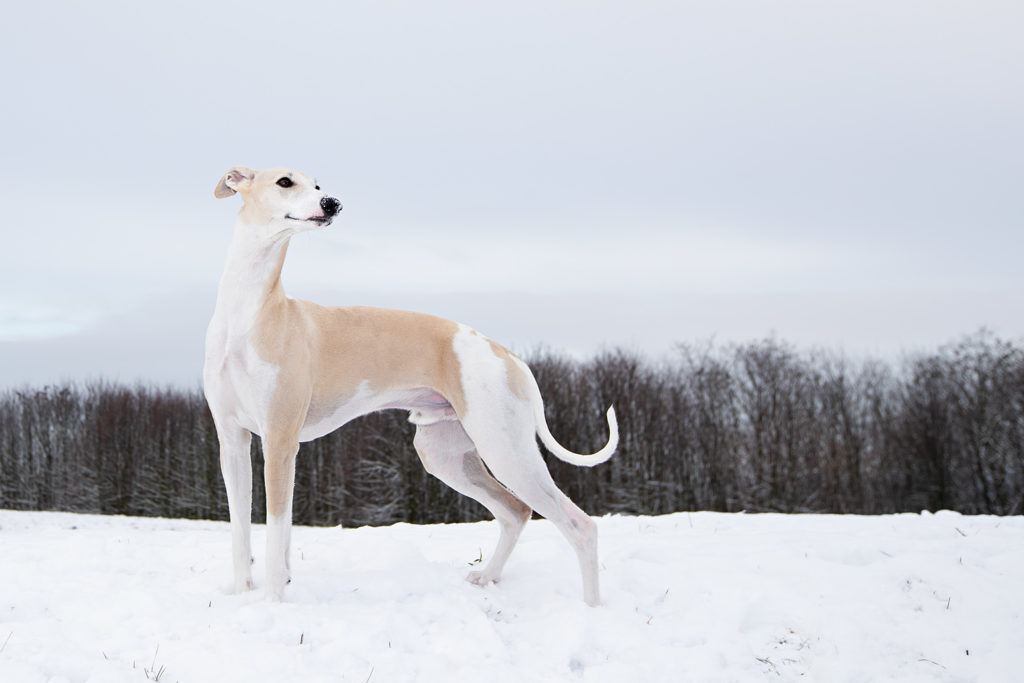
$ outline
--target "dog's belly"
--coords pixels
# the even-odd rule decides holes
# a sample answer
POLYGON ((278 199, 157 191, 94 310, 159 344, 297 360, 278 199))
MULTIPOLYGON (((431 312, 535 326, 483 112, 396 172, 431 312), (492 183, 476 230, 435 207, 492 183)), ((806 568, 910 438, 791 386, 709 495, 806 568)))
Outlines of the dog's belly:
POLYGON ((382 410, 395 409, 410 411, 410 421, 416 424, 430 424, 437 421, 458 419, 454 409, 445 397, 433 389, 426 387, 416 387, 380 392, 373 391, 365 380, 354 395, 329 402, 311 404, 299 436, 301 442, 313 440, 329 433, 357 417, 382 410))

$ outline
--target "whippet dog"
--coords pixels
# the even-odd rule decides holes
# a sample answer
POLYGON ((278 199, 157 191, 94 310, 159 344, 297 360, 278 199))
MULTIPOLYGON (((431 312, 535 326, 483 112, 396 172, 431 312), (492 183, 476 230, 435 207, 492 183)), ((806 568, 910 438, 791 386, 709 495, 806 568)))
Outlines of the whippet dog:
POLYGON ((288 169, 255 170, 236 166, 223 175, 213 194, 220 199, 239 193, 242 200, 206 340, 204 386, 217 431, 230 513, 235 592, 252 589, 250 532, 252 499, 251 434, 261 437, 264 455, 267 510, 266 596, 279 601, 290 578, 289 553, 295 462, 300 443, 323 436, 358 416, 386 409, 404 409, 416 427, 413 444, 426 470, 456 490, 481 502, 500 523, 500 538, 487 565, 467 578, 478 585, 496 582, 532 510, 552 521, 573 547, 581 568, 584 599, 590 606, 599 604, 596 524, 554 484, 538 448, 536 435, 555 456, 574 465, 591 466, 607 461, 617 447, 618 431, 613 407, 607 410, 608 443, 593 455, 577 455, 558 444, 546 424, 541 394, 529 367, 513 353, 466 326, 425 314, 368 307, 327 307, 287 297, 280 278, 291 236, 329 225, 343 207, 337 199, 326 195, 310 176, 288 169))

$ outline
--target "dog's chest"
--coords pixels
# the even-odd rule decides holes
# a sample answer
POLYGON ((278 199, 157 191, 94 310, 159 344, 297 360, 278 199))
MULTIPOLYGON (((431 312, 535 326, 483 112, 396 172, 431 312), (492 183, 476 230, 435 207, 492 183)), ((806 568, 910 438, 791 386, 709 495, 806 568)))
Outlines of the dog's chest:
POLYGON ((207 345, 205 380, 209 397, 221 412, 234 416, 240 425, 257 434, 262 434, 268 417, 270 399, 276 385, 279 367, 261 359, 255 349, 246 337, 234 337, 213 333, 207 345))

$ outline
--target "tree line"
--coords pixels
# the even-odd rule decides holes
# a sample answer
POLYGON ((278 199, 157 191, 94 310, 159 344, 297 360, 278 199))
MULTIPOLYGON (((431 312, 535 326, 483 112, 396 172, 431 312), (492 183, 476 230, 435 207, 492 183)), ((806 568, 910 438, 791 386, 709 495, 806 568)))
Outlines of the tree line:
MULTIPOLYGON (((545 350, 527 357, 544 394, 549 428, 564 445, 581 453, 598 449, 606 440, 605 408, 615 403, 621 433, 619 450, 609 462, 594 469, 574 467, 548 456, 548 465, 559 486, 588 513, 657 514, 686 510, 872 513, 949 509, 967 513, 1024 514, 1024 348, 983 331, 931 353, 908 356, 894 365, 818 351, 803 351, 774 338, 736 345, 681 344, 670 358, 652 360, 623 349, 610 350, 583 361, 545 350)), ((215 429, 201 390, 94 383, 6 391, 0 395, 0 508, 213 519, 228 518, 215 429)), ((487 511, 424 472, 412 447, 413 427, 402 412, 388 411, 363 417, 322 438, 302 445, 297 460, 294 518, 297 524, 346 525, 472 521, 489 518, 487 511)), ((254 519, 263 518, 262 458, 258 439, 253 439, 254 519)))

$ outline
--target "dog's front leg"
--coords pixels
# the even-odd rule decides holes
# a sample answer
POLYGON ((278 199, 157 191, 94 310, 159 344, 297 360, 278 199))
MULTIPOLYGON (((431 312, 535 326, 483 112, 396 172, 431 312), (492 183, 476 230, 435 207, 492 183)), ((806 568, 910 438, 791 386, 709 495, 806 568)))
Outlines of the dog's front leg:
POLYGON ((281 437, 272 435, 264 440, 265 480, 267 498, 266 597, 271 601, 281 601, 285 586, 290 580, 290 539, 292 516, 292 503, 295 475, 295 460, 299 446, 297 436, 281 437))
POLYGON ((239 593, 252 589, 253 585, 251 573, 252 558, 250 537, 252 506, 252 468, 250 456, 251 435, 249 431, 224 421, 216 421, 220 448, 220 461, 227 494, 232 536, 232 552, 234 575, 234 592, 239 593))

